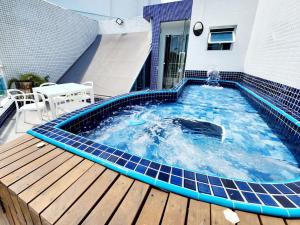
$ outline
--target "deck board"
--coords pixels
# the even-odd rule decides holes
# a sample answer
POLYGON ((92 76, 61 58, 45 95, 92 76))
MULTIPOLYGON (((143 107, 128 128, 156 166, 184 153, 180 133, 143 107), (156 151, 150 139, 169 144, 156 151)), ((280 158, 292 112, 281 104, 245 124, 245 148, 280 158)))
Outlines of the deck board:
POLYGON ((133 182, 133 180, 129 178, 124 176, 120 176, 118 179, 110 189, 107 193, 95 207, 93 210, 84 221, 82 225, 96 224, 94 223, 101 224, 105 224, 111 216, 122 200, 131 186, 133 182))
POLYGON ((168 193, 152 188, 151 192, 150 192, 148 197, 147 200, 144 205, 137 221, 136 225, 157 225, 160 223, 164 210, 168 197, 168 193))
POLYGON ((235 213, 237 213, 240 219, 239 225, 250 225, 248 224, 255 225, 260 225, 260 223, 259 218, 257 214, 248 213, 246 212, 238 211, 235 213))
MULTIPOLYGON (((94 208, 93 214, 89 212, 103 195, 116 179, 118 174, 110 170, 106 170, 96 181, 72 206, 58 221, 56 224, 58 225, 62 225, 66 224, 71 225, 77 225, 89 214, 89 216, 86 220, 87 225, 91 219, 93 221, 93 215, 98 217, 97 211, 100 207, 100 212, 106 213, 102 211, 100 206, 94 208)), ((121 176, 117 181, 117 184, 120 184, 119 188, 122 190, 126 189, 126 183, 127 185, 126 179, 130 179, 121 176)), ((114 204, 111 201, 110 204, 114 204)))
POLYGON ((136 180, 130 189, 128 193, 123 201, 113 216, 109 224, 112 225, 128 225, 132 224, 143 201, 146 195, 149 188, 149 185, 136 180))
POLYGON ((189 210, 188 214, 187 223, 189 225, 200 225, 198 224, 205 225, 210 225, 210 204, 194 200, 190 200, 189 206, 189 210))
POLYGON ((171 193, 170 194, 167 203, 162 222, 163 225, 183 225, 185 222, 188 199, 185 197, 171 193))
MULTIPOLYGON (((152 225, 163 224, 178 225, 182 224, 193 225, 226 225, 233 224, 226 220, 223 207, 187 198, 176 194, 163 191, 144 183, 117 173, 100 165, 48 144, 38 149, 36 145, 41 140, 26 135, 0 148, 0 199, 3 203, 5 210, 5 220, 3 220, 3 214, 0 209, 0 225, 76 225, 81 224, 86 225, 105 224, 118 225, 122 224, 152 225)), ((300 225, 300 219, 289 220, 239 211, 236 211, 240 219, 239 225, 300 225)))
POLYGON ((100 175, 104 170, 104 167, 100 166, 101 165, 94 164, 88 171, 75 182, 60 196, 41 214, 43 224, 54 224, 69 207, 79 198, 82 194, 100 175))

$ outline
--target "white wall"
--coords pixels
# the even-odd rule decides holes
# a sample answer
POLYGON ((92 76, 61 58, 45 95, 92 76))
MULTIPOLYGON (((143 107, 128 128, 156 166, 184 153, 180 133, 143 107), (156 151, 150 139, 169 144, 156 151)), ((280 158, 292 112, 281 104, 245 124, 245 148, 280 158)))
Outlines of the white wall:
POLYGON ((228 71, 243 71, 244 62, 255 16, 258 0, 194 0, 193 4, 188 51, 186 65, 186 70, 209 70, 216 66, 216 69, 228 71), (237 25, 236 34, 236 41, 233 46, 232 50, 226 51, 207 51, 207 41, 210 27, 222 26, 226 26, 228 25, 237 25), (204 31, 201 36, 197 37, 192 33, 193 26, 197 21, 201 21, 204 25, 204 31))
POLYGON ((254 27, 245 63, 245 72, 263 78, 291 86, 296 88, 300 88, 300 0, 260 0, 254 27))
POLYGON ((151 33, 151 24, 147 21, 141 17, 136 17, 132 18, 124 19, 124 23, 121 25, 116 24, 116 19, 106 20, 101 20, 97 23, 99 23, 99 33, 102 34, 120 34, 124 33, 141 32, 147 32, 151 33))
MULTIPOLYGON (((101 15, 116 17, 126 18, 130 18, 138 16, 142 17, 143 13, 143 8, 145 5, 156 4, 160 3, 160 0, 45 0, 47 1, 67 9, 77 10, 82 11, 100 14, 101 15)), ((86 14, 86 16, 90 16, 96 18, 95 16, 86 14)), ((104 19, 100 17, 99 19, 104 19)))
POLYGON ((89 46, 95 39, 98 33, 98 22, 77 14, 69 10, 65 10, 41 0, 0 0, 0 58, 4 68, 4 73, 7 79, 18 77, 21 73, 33 72, 43 76, 50 76, 51 81, 57 81, 89 46))

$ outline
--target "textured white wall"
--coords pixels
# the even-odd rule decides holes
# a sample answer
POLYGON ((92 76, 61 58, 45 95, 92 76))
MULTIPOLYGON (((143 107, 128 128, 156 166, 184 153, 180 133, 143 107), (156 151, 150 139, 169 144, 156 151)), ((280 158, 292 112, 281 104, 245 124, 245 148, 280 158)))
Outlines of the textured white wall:
POLYGON ((135 18, 124 19, 124 23, 121 25, 116 24, 116 19, 107 20, 103 20, 99 21, 99 33, 102 34, 119 34, 123 33, 142 32, 147 32, 151 33, 151 24, 143 18, 141 17, 133 17, 135 18))
MULTIPOLYGON (((47 1, 67 9, 77 10, 82 11, 100 14, 102 15, 125 18, 130 18, 143 15, 143 7, 146 5, 157 4, 161 2, 160 0, 45 0, 47 1)), ((94 18, 98 18, 91 15, 86 15, 94 18)), ((99 20, 104 18, 98 17, 99 20)))
POLYGON ((4 73, 8 79, 27 72, 34 72, 43 76, 49 75, 52 81, 58 80, 64 73, 78 58, 94 40, 98 32, 98 22, 77 14, 69 10, 65 10, 41 0, 0 0, 0 58, 4 67, 4 73))
POLYGON ((244 72, 263 78, 291 86, 296 88, 300 88, 300 7, 300 0, 260 0, 258 8, 253 31, 246 58, 244 72))
POLYGON ((193 0, 193 5, 190 32, 189 44, 187 56, 186 69, 189 70, 209 70, 216 66, 216 69, 230 71, 243 71, 244 62, 255 16, 258 0, 193 0), (235 42, 231 51, 207 51, 207 41, 210 27, 223 26, 227 26, 229 25, 237 25, 236 34, 236 44, 235 42), (192 29, 196 21, 201 21, 204 25, 204 31, 202 35, 198 37, 194 36, 192 29))

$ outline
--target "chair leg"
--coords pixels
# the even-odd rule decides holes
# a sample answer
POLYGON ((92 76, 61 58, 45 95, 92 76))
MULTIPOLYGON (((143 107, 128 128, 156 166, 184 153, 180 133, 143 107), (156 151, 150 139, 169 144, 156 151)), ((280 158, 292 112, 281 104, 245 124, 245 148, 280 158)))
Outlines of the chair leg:
POLYGON ((20 118, 19 112, 16 112, 16 116, 15 125, 15 130, 16 134, 18 132, 18 128, 19 116, 20 118))

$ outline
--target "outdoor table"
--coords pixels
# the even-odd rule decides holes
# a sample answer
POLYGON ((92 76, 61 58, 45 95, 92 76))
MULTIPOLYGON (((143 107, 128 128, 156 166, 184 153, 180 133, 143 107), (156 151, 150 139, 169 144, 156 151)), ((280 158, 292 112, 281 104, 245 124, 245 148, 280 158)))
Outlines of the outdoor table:
POLYGON ((59 96, 63 96, 69 94, 74 94, 82 92, 86 92, 91 94, 90 95, 91 103, 94 103, 94 92, 92 87, 80 84, 74 83, 63 83, 65 84, 49 85, 51 86, 37 87, 33 88, 33 92, 42 94, 48 98, 50 109, 52 115, 52 119, 57 117, 56 112, 54 101, 54 98, 59 96))

